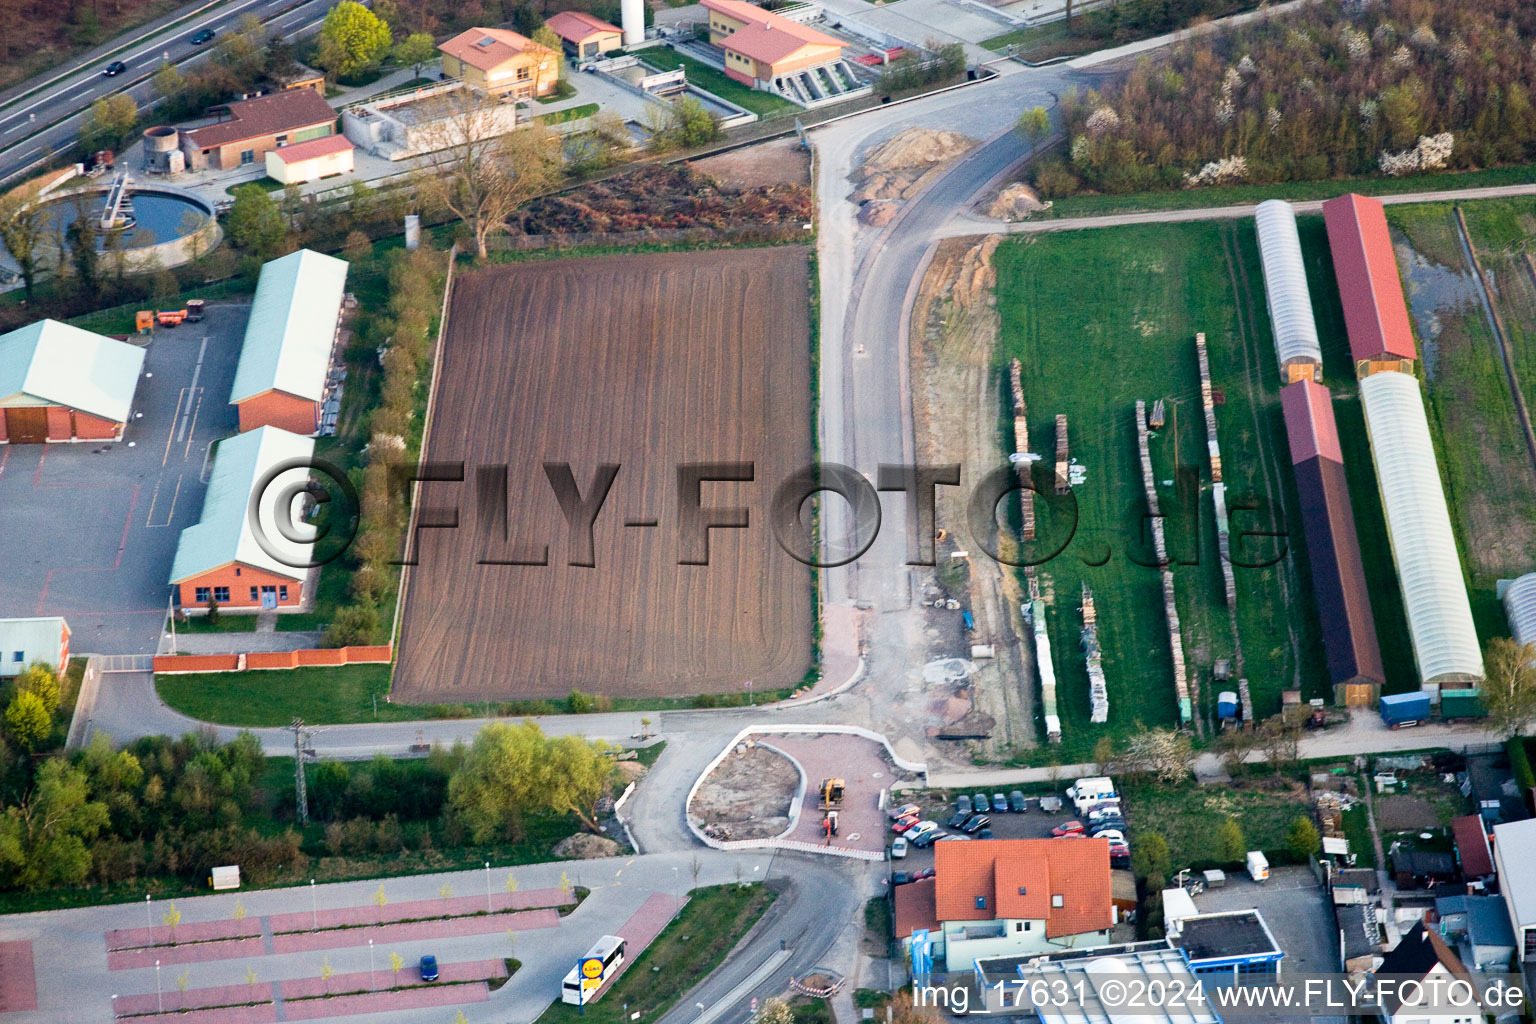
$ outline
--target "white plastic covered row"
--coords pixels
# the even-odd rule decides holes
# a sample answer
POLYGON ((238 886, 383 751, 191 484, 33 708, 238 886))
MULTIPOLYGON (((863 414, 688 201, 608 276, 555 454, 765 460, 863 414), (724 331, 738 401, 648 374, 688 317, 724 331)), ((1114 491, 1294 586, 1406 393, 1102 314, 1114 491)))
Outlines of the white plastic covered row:
POLYGON ((1312 362, 1320 367, 1322 358, 1297 230, 1294 210, 1288 202, 1268 199, 1255 208, 1256 227, 1272 329, 1282 375, 1288 378, 1287 365, 1312 362))
POLYGON ((1510 582, 1503 593, 1503 602, 1513 638, 1517 644, 1536 642, 1536 571, 1525 574, 1510 582))
POLYGON ((1421 684, 1480 680, 1484 669, 1418 380, 1410 374, 1381 371, 1361 379, 1360 387, 1368 435, 1383 500, 1390 541, 1405 604, 1421 684))

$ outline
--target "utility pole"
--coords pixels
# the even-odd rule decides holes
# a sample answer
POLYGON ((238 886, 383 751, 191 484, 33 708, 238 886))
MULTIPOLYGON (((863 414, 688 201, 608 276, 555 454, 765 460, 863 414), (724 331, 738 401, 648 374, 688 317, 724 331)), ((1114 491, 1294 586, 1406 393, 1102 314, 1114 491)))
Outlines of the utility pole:
POLYGON ((289 728, 293 731, 295 739, 295 762, 296 814, 300 827, 309 824, 309 815, 307 799, 306 776, 304 765, 303 734, 303 719, 295 717, 289 728))

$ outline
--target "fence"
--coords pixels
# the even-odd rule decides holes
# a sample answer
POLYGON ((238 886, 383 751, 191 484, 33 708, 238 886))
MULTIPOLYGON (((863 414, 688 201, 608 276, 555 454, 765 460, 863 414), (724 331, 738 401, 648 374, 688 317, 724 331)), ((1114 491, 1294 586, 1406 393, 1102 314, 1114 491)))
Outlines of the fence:
POLYGON ((205 655, 177 655, 155 656, 152 669, 158 674, 179 674, 213 672, 234 672, 359 664, 388 664, 392 659, 392 647, 387 645, 321 649, 304 649, 292 651, 205 655))

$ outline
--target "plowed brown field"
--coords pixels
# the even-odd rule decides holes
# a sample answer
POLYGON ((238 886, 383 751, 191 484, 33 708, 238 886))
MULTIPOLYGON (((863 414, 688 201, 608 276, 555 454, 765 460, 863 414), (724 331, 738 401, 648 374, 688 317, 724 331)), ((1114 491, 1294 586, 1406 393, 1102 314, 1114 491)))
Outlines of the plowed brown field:
POLYGON ((459 528, 421 530, 407 591, 393 692, 402 702, 560 697, 572 690, 637 698, 740 691, 749 680, 758 691, 798 683, 811 663, 811 572, 779 549, 766 516, 774 487, 811 458, 807 251, 779 247, 578 259, 497 266, 462 275, 455 283, 427 459, 465 463, 465 483, 423 485, 422 508, 458 507, 459 528), (717 461, 754 462, 753 483, 704 483, 701 505, 749 508, 750 527, 710 531, 709 565, 680 565, 678 464, 717 461), (584 496, 603 462, 621 465, 594 528, 595 567, 569 567, 568 528, 541 463, 567 461, 584 496), (477 467, 506 465, 509 496, 505 541, 477 499, 477 467), (548 566, 477 564, 484 558, 509 558, 548 545, 548 566))

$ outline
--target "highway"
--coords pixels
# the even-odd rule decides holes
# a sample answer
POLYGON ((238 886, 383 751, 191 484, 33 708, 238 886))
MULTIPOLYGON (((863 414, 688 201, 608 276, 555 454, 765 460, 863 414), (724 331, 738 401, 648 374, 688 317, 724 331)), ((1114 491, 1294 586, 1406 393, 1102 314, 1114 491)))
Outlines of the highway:
MULTIPOLYGON (((149 79, 167 58, 185 71, 210 57, 218 42, 195 46, 188 39, 204 27, 227 33, 245 14, 253 14, 264 21, 269 35, 276 32, 290 39, 315 28, 338 0, 232 0, 167 29, 137 39, 120 52, 71 65, 70 71, 57 69, 40 76, 41 88, 24 91, 0 108, 0 183, 9 182, 71 147, 78 135, 84 113, 97 99, 123 91, 134 98, 142 110, 154 101, 149 79), (126 73, 108 78, 101 70, 114 59, 127 63, 126 73)), ((124 41, 135 40, 136 33, 128 33, 124 41)))

